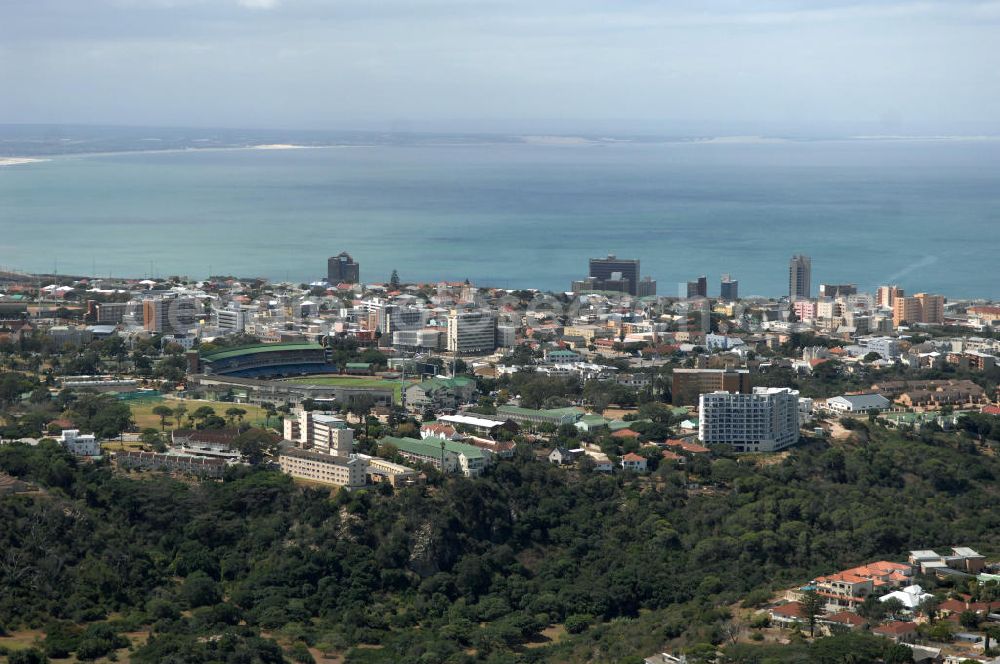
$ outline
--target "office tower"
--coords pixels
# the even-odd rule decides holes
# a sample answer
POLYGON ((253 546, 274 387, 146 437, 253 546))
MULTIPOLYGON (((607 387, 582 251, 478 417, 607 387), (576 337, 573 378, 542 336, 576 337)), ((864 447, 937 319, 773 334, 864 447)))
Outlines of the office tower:
POLYGON ((699 395, 705 393, 719 391, 746 393, 751 392, 749 371, 745 369, 679 369, 673 369, 671 394, 673 405, 693 405, 698 403, 699 395))
POLYGON ((754 388, 753 394, 734 394, 724 390, 700 395, 699 404, 699 437, 704 444, 723 444, 731 446, 736 452, 768 452, 780 450, 799 441, 799 392, 786 388, 764 388, 754 388))
POLYGON ((486 353, 493 352, 496 348, 496 341, 497 321, 495 312, 482 310, 470 311, 460 311, 454 308, 448 316, 447 329, 447 351, 455 353, 486 353))
POLYGON ((687 282, 687 297, 691 298, 696 297, 707 297, 707 277, 703 275, 696 280, 687 282))
POLYGON ((739 284, 738 280, 733 280, 730 274, 723 274, 720 287, 720 298, 725 301, 735 301, 739 299, 739 295, 738 288, 739 284))
POLYGON ((637 297, 648 297, 656 295, 657 282, 647 275, 639 281, 637 289, 637 297))
POLYGON ((855 284, 821 284, 819 288, 819 296, 832 298, 857 294, 857 288, 855 284))
POLYGON ((892 308, 896 299, 905 296, 904 290, 896 285, 883 285, 878 288, 876 299, 876 303, 879 307, 888 308, 892 308))
POLYGON ((148 332, 166 334, 181 334, 185 333, 197 325, 197 318, 199 306, 198 301, 194 298, 182 297, 143 300, 142 314, 143 318, 143 328, 148 332))
POLYGON ((348 283, 358 283, 360 280, 360 265, 354 261, 350 255, 346 252, 341 253, 328 259, 328 273, 327 280, 329 284, 348 283))
POLYGON ((607 290, 625 292, 636 296, 640 277, 640 261, 636 259, 619 259, 614 255, 610 254, 605 258, 593 258, 589 260, 589 277, 595 280, 599 286, 594 290, 607 290))
POLYGON ((809 298, 811 293, 811 261, 810 257, 803 255, 794 255, 789 262, 789 298, 794 300, 800 298, 809 298))
POLYGON ((896 327, 904 323, 912 324, 917 323, 940 325, 944 323, 944 306, 945 298, 940 295, 933 295, 925 293, 919 293, 911 297, 896 297, 893 303, 893 322, 896 327))

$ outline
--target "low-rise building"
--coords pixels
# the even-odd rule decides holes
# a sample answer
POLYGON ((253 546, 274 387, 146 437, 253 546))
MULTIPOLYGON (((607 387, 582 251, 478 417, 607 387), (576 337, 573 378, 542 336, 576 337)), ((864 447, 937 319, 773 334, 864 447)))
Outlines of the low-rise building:
POLYGON ((530 409, 507 405, 503 405, 497 408, 498 415, 531 428, 540 425, 552 425, 557 427, 566 424, 574 424, 584 415, 583 411, 575 407, 541 410, 530 409))
POLYGON ((623 470, 641 473, 645 473, 647 470, 647 462, 646 458, 633 452, 629 452, 621 457, 620 463, 623 470))
POLYGON ((427 463, 445 472, 459 472, 467 477, 478 477, 489 464, 488 454, 477 447, 445 439, 432 437, 422 439, 386 437, 379 442, 394 446, 402 457, 417 463, 427 463))
POLYGON ((80 434, 79 430, 75 429, 63 429, 57 442, 58 442, 72 454, 76 456, 95 457, 101 455, 101 451, 100 446, 93 434, 80 434))
POLYGON ((825 600, 827 612, 835 612, 845 609, 854 611, 864 602, 865 597, 871 594, 874 589, 874 583, 872 579, 846 572, 842 572, 831 575, 818 577, 813 581, 817 594, 825 600))
POLYGON ((279 464, 282 471, 296 478, 348 488, 359 488, 366 485, 367 462, 359 457, 349 457, 285 446, 279 451, 279 464))
POLYGON ((148 470, 167 472, 175 472, 202 477, 217 478, 222 477, 227 466, 226 461, 222 459, 173 453, 168 454, 134 450, 122 450, 114 453, 114 461, 116 466, 121 469, 148 470))
POLYGON ((477 391, 475 379, 462 376, 457 376, 451 378, 437 377, 409 385, 405 389, 405 400, 407 407, 413 410, 423 410, 427 408, 432 408, 437 410, 456 409, 459 405, 472 402, 477 391))
POLYGON ((886 398, 879 394, 862 394, 860 395, 845 395, 828 398, 826 402, 826 408, 834 412, 841 413, 866 413, 874 410, 880 412, 891 408, 891 402, 886 398))

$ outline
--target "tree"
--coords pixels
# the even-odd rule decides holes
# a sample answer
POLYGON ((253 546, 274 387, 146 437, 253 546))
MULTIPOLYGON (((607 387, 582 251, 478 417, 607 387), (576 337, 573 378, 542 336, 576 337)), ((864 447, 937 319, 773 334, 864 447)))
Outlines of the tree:
POLYGON ((225 412, 226 418, 231 425, 234 419, 238 419, 242 424, 243 417, 248 412, 244 409, 237 407, 229 407, 225 412))
POLYGON ((165 428, 165 424, 166 418, 174 414, 174 411, 170 408, 164 405, 157 405, 152 409, 152 413, 160 418, 162 432, 165 428))
POLYGON ((892 597, 881 603, 883 603, 885 614, 894 620, 905 608, 902 602, 894 597, 892 597))
POLYGON ((274 453, 277 448, 277 442, 273 434, 264 429, 252 428, 238 435, 235 440, 235 446, 250 464, 255 465, 262 463, 265 457, 274 453))
POLYGON ((400 279, 397 270, 393 269, 390 279, 389 283, 392 290, 399 290, 400 284, 400 279))
POLYGON ((814 590, 809 590, 804 593, 801 602, 801 611, 803 616, 810 628, 810 636, 814 636, 815 627, 818 618, 822 613, 824 605, 824 599, 814 590))
POLYGON ((184 417, 187 412, 187 406, 181 402, 174 407, 175 427, 181 426, 182 421, 184 417))

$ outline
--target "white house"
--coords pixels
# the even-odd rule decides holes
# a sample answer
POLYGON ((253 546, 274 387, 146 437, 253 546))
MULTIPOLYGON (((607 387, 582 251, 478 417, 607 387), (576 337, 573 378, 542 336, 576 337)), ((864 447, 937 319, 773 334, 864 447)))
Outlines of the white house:
POLYGON ((73 429, 62 430, 58 442, 64 446, 69 452, 77 456, 101 456, 101 450, 96 438, 93 434, 80 434, 79 430, 73 429))

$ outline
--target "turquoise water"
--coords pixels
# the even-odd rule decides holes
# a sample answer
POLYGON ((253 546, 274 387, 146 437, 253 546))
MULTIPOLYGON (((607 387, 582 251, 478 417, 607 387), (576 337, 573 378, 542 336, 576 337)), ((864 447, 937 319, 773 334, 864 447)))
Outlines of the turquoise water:
POLYGON ((360 262, 364 281, 385 280, 395 268, 404 280, 470 279, 484 285, 562 289, 586 273, 588 257, 612 253, 642 259, 642 273, 658 279, 660 294, 676 294, 678 282, 708 273, 711 293, 717 293, 720 272, 729 272, 740 281, 740 294, 783 294, 787 288, 787 260, 794 252, 812 255, 814 293, 820 283, 855 282, 864 289, 895 280, 909 291, 926 290, 956 296, 1000 298, 997 268, 1000 245, 1000 142, 844 142, 763 144, 691 144, 388 146, 267 151, 242 150, 59 157, 47 162, 0 168, 0 265, 28 270, 144 276, 229 274, 309 281, 325 275, 325 258, 346 249, 360 262))

